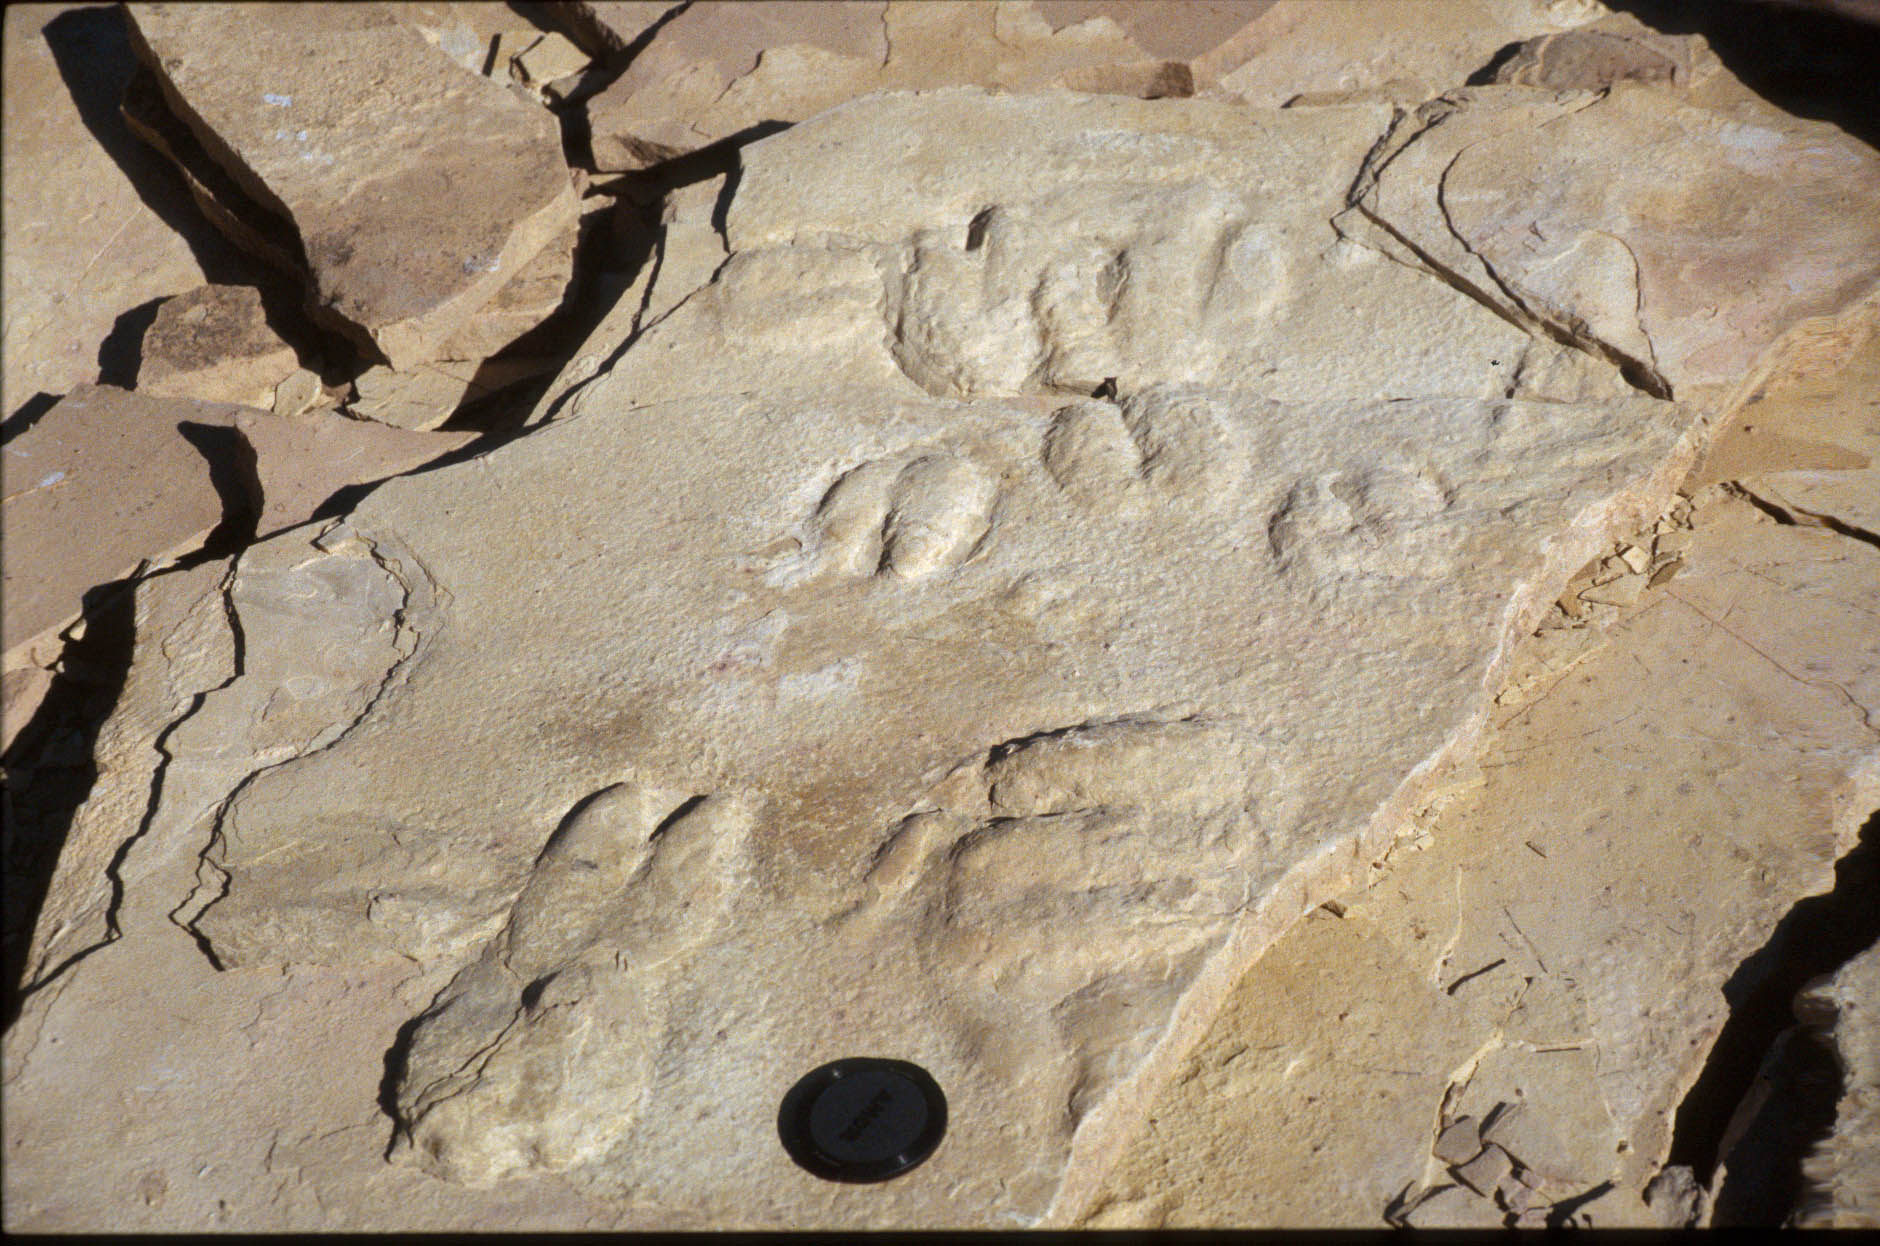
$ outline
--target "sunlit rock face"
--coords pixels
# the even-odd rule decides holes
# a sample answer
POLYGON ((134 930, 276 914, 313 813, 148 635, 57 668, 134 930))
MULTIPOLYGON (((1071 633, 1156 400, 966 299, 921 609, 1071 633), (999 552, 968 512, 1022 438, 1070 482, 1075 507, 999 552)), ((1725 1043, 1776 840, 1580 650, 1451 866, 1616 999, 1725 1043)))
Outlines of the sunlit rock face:
MULTIPOLYGON (((1269 109, 1222 102, 943 92, 859 99, 749 148, 718 219, 727 257, 629 341, 591 341, 582 356, 612 360, 538 428, 486 456, 385 484, 337 524, 293 529, 244 552, 219 588, 238 662, 184 710, 204 836, 201 887, 177 915, 229 969, 409 960, 455 975, 400 1035, 387 1065, 397 1161, 472 1187, 555 1173, 606 1207, 658 1208, 715 1225, 1035 1224, 1077 1216, 1126 1133, 1252 956, 1377 856, 1434 777, 1470 747, 1509 651, 1584 561, 1660 511, 1706 436, 1704 411, 1665 396, 1748 365, 1792 324, 1850 298, 1846 264, 1875 253, 1851 225, 1810 241, 1807 262, 1753 270, 1709 338, 1658 318, 1660 269, 1640 258, 1626 288, 1610 247, 1649 251, 1621 187, 1567 147, 1539 234, 1567 241, 1538 258, 1486 215, 1461 258, 1419 232, 1431 212, 1456 214, 1417 162, 1454 125, 1512 134, 1511 186, 1540 158, 1530 132, 1569 104, 1514 85, 1480 89, 1409 115, 1378 103, 1269 109), (917 1061, 947 1090, 952 1132, 930 1161, 865 1200, 794 1167, 776 1140, 776 1103, 804 1071, 853 1053, 917 1061)), ((1598 131, 1602 159, 1639 161, 1682 104, 1647 93, 1585 105, 1640 113, 1598 131)), ((1745 203, 1764 185, 1751 169, 1714 173, 1745 203)))

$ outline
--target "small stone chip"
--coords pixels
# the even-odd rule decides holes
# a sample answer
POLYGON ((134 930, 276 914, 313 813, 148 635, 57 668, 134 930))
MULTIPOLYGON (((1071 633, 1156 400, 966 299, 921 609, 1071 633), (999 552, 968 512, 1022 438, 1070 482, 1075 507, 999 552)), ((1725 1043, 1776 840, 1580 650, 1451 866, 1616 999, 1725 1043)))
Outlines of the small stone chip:
POLYGON ((1454 1165, 1464 1164, 1476 1157, 1482 1149, 1477 1122, 1473 1116, 1463 1116, 1441 1131, 1432 1148, 1432 1154, 1447 1164, 1454 1165))
POLYGON ((1644 549, 1637 545, 1628 545, 1619 550, 1619 558, 1635 573, 1643 573, 1648 569, 1650 562, 1650 554, 1644 549))

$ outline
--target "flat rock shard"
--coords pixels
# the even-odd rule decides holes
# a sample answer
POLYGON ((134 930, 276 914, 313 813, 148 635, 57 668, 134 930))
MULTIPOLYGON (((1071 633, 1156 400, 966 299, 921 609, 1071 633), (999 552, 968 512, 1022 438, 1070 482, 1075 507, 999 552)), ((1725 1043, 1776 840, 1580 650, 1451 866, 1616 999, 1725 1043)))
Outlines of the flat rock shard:
POLYGON ((247 197, 294 228, 310 279, 309 306, 332 325, 400 370, 436 357, 443 345, 549 242, 574 224, 576 200, 551 114, 462 66, 399 18, 396 6, 370 4, 194 5, 127 5, 140 58, 156 76, 164 101, 247 197))

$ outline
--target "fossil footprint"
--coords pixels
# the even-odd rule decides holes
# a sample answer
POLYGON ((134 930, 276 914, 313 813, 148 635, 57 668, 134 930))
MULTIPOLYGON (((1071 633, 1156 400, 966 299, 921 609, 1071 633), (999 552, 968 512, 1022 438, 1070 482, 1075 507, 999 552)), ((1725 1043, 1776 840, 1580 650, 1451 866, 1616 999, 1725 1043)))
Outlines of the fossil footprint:
POLYGON ((1245 461, 1228 430, 1205 397, 1157 388, 1133 396, 1122 405, 1092 400, 1060 409, 1045 437, 1042 456, 1047 471, 1063 490, 1086 507, 1138 512, 1157 500, 1207 507, 1225 497, 1244 477, 1245 461))
POLYGON ((400 1154, 444 1179, 483 1186, 525 1169, 560 1171, 605 1153, 633 1122, 654 1054, 647 1040, 663 1025, 662 993, 649 972, 709 939, 722 922, 743 858, 749 824, 743 808, 723 797, 680 798, 631 783, 606 788, 579 805, 545 847, 502 932, 448 985, 412 1029, 397 1096, 400 1154))
POLYGON ((974 552, 989 530, 997 489, 991 474, 967 457, 936 451, 905 461, 874 461, 849 471, 829 490, 816 511, 814 526, 818 534, 819 570, 852 577, 888 575, 911 581, 960 565, 974 552))

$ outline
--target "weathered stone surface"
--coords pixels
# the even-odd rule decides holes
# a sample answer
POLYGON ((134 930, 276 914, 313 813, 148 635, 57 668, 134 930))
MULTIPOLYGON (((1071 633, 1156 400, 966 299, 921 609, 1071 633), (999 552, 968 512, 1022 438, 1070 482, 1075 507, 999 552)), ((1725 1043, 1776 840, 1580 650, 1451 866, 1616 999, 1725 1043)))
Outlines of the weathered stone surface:
POLYGON ((690 294, 613 371, 602 402, 615 409, 711 391, 743 391, 833 377, 915 397, 1088 396, 1113 378, 1120 393, 1160 381, 1239 390, 1281 401, 1377 401, 1438 395, 1594 400, 1629 392, 1614 371, 1579 351, 1535 339, 1483 307, 1368 249, 1343 242, 1327 223, 1342 207, 1346 187, 1326 171, 1357 166, 1391 115, 1385 106, 1264 111, 1224 103, 994 95, 965 88, 856 101, 808 122, 813 141, 789 133, 748 147, 723 227, 730 254, 707 287, 690 294), (710 372, 673 368, 671 360, 703 331, 721 340, 710 372), (866 179, 855 176, 855 153, 878 144, 893 133, 895 157, 866 179), (1035 153, 1026 165, 991 156, 1017 146, 1035 153), (857 319, 879 324, 854 347, 857 319))
MULTIPOLYGON (((1245 958, 1370 858, 1441 757, 1467 740, 1508 628, 1537 613, 1615 521, 1654 512, 1696 444, 1691 414, 1642 396, 1597 402, 1508 400, 1493 357, 1469 369, 1460 347, 1387 397, 1388 339, 1365 374, 1332 372, 1316 402, 1299 379, 1261 393, 1246 365, 1197 354, 1249 321, 1228 275, 1180 278, 1173 243, 1216 228, 1281 239, 1287 215, 1335 198, 1387 119, 1364 109, 1239 116, 1212 105, 1165 105, 1187 144, 1141 142, 1130 192, 1087 193, 1098 153, 1060 142, 1023 185, 958 188, 995 206, 973 251, 960 251, 973 211, 878 214, 921 160, 848 173, 853 194, 801 212, 803 233, 820 239, 829 213, 868 213, 853 255, 765 239, 795 210, 771 169, 810 166, 834 130, 815 122, 763 145, 731 206, 732 262, 575 399, 574 413, 476 461, 381 486, 347 521, 407 590, 384 616, 410 644, 392 672, 373 671, 328 745, 230 786, 187 918, 230 967, 398 955, 467 966, 414 1029, 397 1093, 404 1158, 469 1184, 563 1168, 584 1188, 737 1223, 1060 1220, 1088 1194, 1119 1129, 1245 958), (918 1057, 939 1075, 959 1113, 953 1141, 882 1203, 855 1203, 792 1168, 769 1134, 776 1096, 798 1072, 855 1045, 918 1057), (1106 230, 1148 301, 1078 363, 1082 304, 1046 311, 1062 374, 999 373, 971 333, 973 303, 919 303, 919 278, 988 250, 1019 289, 1075 292, 1083 252, 1063 242, 1106 230), (644 405, 635 363, 668 327, 715 360, 724 393, 644 405), (730 278, 742 257, 752 273, 855 271, 855 289, 778 316, 765 281, 730 278), (738 370, 775 347, 742 341, 742 326, 768 316, 801 357, 760 393, 738 393, 738 370), (597 634, 577 621, 600 594, 631 625, 597 634), (896 363, 890 325, 919 351, 927 393, 896 363), (1309 144, 1344 144, 1342 167, 1296 159, 1309 144), (519 539, 530 549, 530 593, 506 574, 519 539), (1322 179, 1303 209, 1274 182, 1322 179), (710 1100, 726 1127, 706 1137, 689 1124, 710 1100), (1138 241, 1138 199, 1156 205, 1161 228, 1138 241), (884 281, 917 293, 884 321, 884 281), (818 353, 858 360, 845 374, 819 371, 818 353), (1155 186, 1208 176, 1175 201, 1155 186), (1152 306, 1181 332, 1151 335, 1152 306)), ((974 94, 930 97, 920 151, 1008 144, 1025 125, 1081 136, 1154 123, 1127 101, 1016 101, 974 94)), ((1353 282, 1389 270, 1505 334, 1508 326, 1441 284, 1356 251, 1353 282)), ((323 576, 302 532, 289 532, 243 557, 323 576)), ((894 98, 827 120, 908 139, 894 98)), ((270 621, 234 605, 248 646, 285 654, 300 642, 270 621)), ((1293 248, 1335 247, 1326 209, 1293 248)))
POLYGON ((1842 1075, 1843 1089, 1832 1132, 1804 1159, 1803 1172, 1810 1189, 1794 1220, 1798 1226, 1817 1228, 1880 1228, 1880 949, 1878 945, 1843 966, 1832 978, 1810 987, 1797 1005, 1798 1014, 1829 1044, 1842 1075))
MULTIPOLYGON (((1833 863, 1880 800, 1880 652, 1870 620, 1880 601, 1880 558, 1869 544, 1820 528, 1779 524, 1747 502, 1714 488, 1702 490, 1678 569, 1627 610, 1539 633, 1527 654, 1553 636, 1587 638, 1535 664, 1518 654, 1480 762, 1479 787, 1460 789, 1422 819, 1430 834, 1397 851, 1377 888, 1346 901, 1344 919, 1308 921, 1249 972, 1109 1180, 1095 1224, 1313 1223, 1361 1226, 1452 1181, 1429 1148, 1460 1119, 1514 1103, 1525 1109, 1487 1131, 1538 1176, 1541 1208, 1614 1181, 1614 1191, 1583 1212, 1596 1224, 1656 1225, 1702 1205, 1693 1185, 1657 1181, 1676 1109, 1729 1013, 1720 989, 1798 898, 1831 885, 1833 863), (1274 1122, 1323 1121, 1313 1149, 1288 1146, 1274 1122)), ((1753 490, 1755 454, 1771 450, 1782 464, 1798 445, 1859 465, 1840 474, 1874 492, 1872 403, 1880 393, 1880 351, 1870 346, 1842 372, 1815 366, 1732 416, 1697 481, 1723 461, 1753 490)))
POLYGON ((14 742, 33 719, 51 687, 52 673, 32 660, 30 655, 22 655, 20 665, 8 667, 0 677, 0 755, 10 751, 14 742))
POLYGON ((300 278, 307 268, 304 248, 290 220, 254 199, 211 155, 201 138, 166 104, 158 75, 140 61, 127 80, 119 106, 120 116, 129 130, 170 161, 183 179, 194 202, 209 223, 242 251, 286 276, 300 278))
POLYGON ((330 412, 311 412, 293 420, 274 415, 238 415, 234 424, 252 453, 261 502, 258 531, 265 535, 306 520, 339 490, 401 475, 471 443, 477 434, 464 432, 415 432, 348 418, 330 412))
MULTIPOLYGON (((205 224, 192 227, 187 193, 172 181, 160 157, 145 152, 115 114, 123 77, 135 63, 119 15, 112 10, 78 5, 14 4, 4 12, 4 101, 0 111, 0 178, 4 200, 3 263, 4 341, 0 348, 0 407, 9 418, 36 394, 56 396, 101 378, 99 351, 121 317, 154 301, 215 281, 253 280, 243 257, 205 224)), ((114 374, 113 383, 128 383, 130 375, 114 374)))
MULTIPOLYGON (((1558 597, 1596 624, 1694 584, 1705 517, 1607 542, 1651 513, 1702 436, 1694 412, 1628 392, 1615 371, 1328 227, 1389 110, 992 100, 958 92, 910 120, 900 100, 868 100, 752 150, 714 235, 656 272, 556 421, 483 458, 385 485, 342 523, 285 531, 198 582, 151 585, 114 785, 81 815, 58 891, 76 899, 33 952, 42 975, 83 953, 8 1037, 8 1227, 456 1227, 588 1227, 1065 1222, 1087 1209, 1105 1164, 1243 964, 1328 887, 1357 876, 1459 748, 1504 668, 1530 694, 1540 668, 1507 665, 1507 645, 1558 597), (832 1188, 790 1168, 774 1141, 775 1100, 798 1073, 859 1043, 928 1064, 953 1098, 954 1135, 928 1165, 882 1189, 832 1188), (143 1090, 119 1105, 88 1088, 129 1077, 143 1090), (385 1164, 383 1101, 398 1121, 397 1164, 385 1164), (1021 177, 1000 170, 1016 146, 1040 155, 1021 177), (1580 600, 1638 590, 1633 608, 1580 600)), ((1293 1000, 1242 1006, 1272 1031, 1193 1081, 1218 1093, 1260 1067, 1289 1095, 1198 1165, 1254 1189, 1263 1145, 1350 1163, 1309 1219, 1395 1206, 1410 1224, 1539 1223, 1639 1134, 1621 1091, 1658 1050, 1624 1027, 1666 982, 1608 996, 1549 979, 1512 997, 1491 908, 1439 870, 1444 957, 1358 908, 1302 927, 1331 940, 1370 924, 1373 959, 1409 969, 1365 994, 1344 962, 1303 956, 1293 1000), (1508 1170, 1471 1191, 1430 1154, 1437 1132, 1465 1114, 1483 1122, 1508 1170), (1598 1024, 1601 1048, 1562 1046, 1598 1024)), ((1595 913, 1598 881, 1662 875, 1621 852, 1613 829, 1508 906, 1548 953, 1570 919, 1530 920, 1560 886, 1595 913)), ((1776 735, 1799 736, 1819 707, 1799 688, 1764 715, 1776 735)), ((1104 1215, 1182 1218, 1181 1192, 1154 1188, 1104 1215)), ((1698 604, 1718 614, 1778 558, 1752 545, 1752 564, 1698 604)), ((1815 840, 1769 847, 1778 902, 1815 840)), ((1637 1212, 1626 1184, 1576 1214, 1603 1222, 1637 1212)), ((1849 595, 1821 576, 1766 593, 1785 602, 1849 595)), ((1730 502, 1751 528, 1845 541, 1730 502)), ((1584 784, 1532 813, 1537 826, 1587 802, 1584 784)), ((1867 693, 1839 666, 1811 676, 1867 693)))
POLYGON ((1562 93, 1517 87, 1472 88, 1434 102, 1404 120, 1370 161, 1357 198, 1363 212, 1432 269, 1515 318, 1580 342, 1626 367, 1639 383, 1662 393, 1739 381, 1779 335, 1806 319, 1848 305, 1880 282, 1880 155, 1832 126, 1794 118, 1748 101, 1732 113, 1699 108, 1648 84, 1622 81, 1601 93, 1562 93))
POLYGON ((1720 64, 1699 35, 1675 36, 1658 33, 1628 13, 1609 16, 1569 32, 1542 36, 1525 42, 1493 73, 1494 82, 1558 89, 1598 89, 1620 81, 1662 82, 1684 87, 1700 84, 1718 71, 1720 64))
POLYGON ((527 422, 535 425, 560 410, 572 394, 617 359, 642 331, 658 323, 696 292, 708 285, 728 257, 724 236, 714 219, 729 178, 722 175, 678 188, 667 197, 661 212, 661 227, 655 249, 541 397, 527 422))
POLYGON ((532 358, 507 358, 487 361, 436 361, 401 373, 381 366, 369 369, 354 381, 355 396, 346 404, 346 410, 356 418, 417 432, 437 429, 466 404, 487 396, 511 384, 552 369, 555 361, 532 358))
POLYGON ((131 573, 143 559, 157 560, 190 551, 223 519, 227 506, 214 477, 234 475, 232 422, 243 407, 145 396, 106 386, 79 386, 0 452, 0 479, 4 480, 4 612, 0 612, 0 648, 10 654, 77 617, 86 590, 131 573))
POLYGON ((499 80, 507 81, 508 71, 506 62, 499 65, 495 54, 499 42, 512 42, 525 47, 545 33, 531 24, 526 15, 502 0, 409 0, 396 6, 398 18, 416 29, 424 38, 473 73, 499 75, 499 80))
POLYGON ((466 71, 383 5, 130 5, 140 54, 158 78, 167 103, 250 199, 294 225, 309 268, 311 308, 400 369, 435 357, 439 347, 575 217, 575 198, 552 117, 486 79, 466 71))
POLYGON ((1277 107, 1297 98, 1382 90, 1408 107, 1460 85, 1510 43, 1567 30, 1604 15, 1604 7, 1579 0, 1450 0, 1434 5, 1419 0, 1368 0, 1363 4, 1320 3, 1315 0, 1275 0, 1240 31, 1200 57, 1195 66, 1197 85, 1252 103, 1277 107))
POLYGON ((272 406, 275 387, 298 368, 297 352, 270 327, 260 290, 256 287, 208 285, 164 301, 144 337, 136 389, 144 394, 263 407, 272 406))
POLYGON ((1194 83, 1186 65, 1151 57, 1107 16, 1055 27, 1028 3, 978 3, 973 0, 839 0, 817 4, 782 0, 699 0, 664 24, 618 80, 587 105, 595 160, 601 170, 641 168, 770 122, 797 122, 851 98, 882 90, 921 90, 965 84, 1029 91, 1053 86, 1147 97, 1191 95, 1194 83))
POLYGON ((438 359, 454 361, 478 361, 514 348, 520 339, 540 328, 560 311, 569 297, 575 281, 574 257, 580 234, 578 226, 572 224, 531 259, 502 289, 439 348, 438 359))
MULTIPOLYGON (((1056 31, 1101 17, 1117 24, 1128 38, 1154 58, 1196 65, 1208 63, 1209 54, 1231 44, 1253 21, 1274 6, 1274 0, 1190 0, 1175 7, 1156 0, 1033 0, 1032 8, 1056 31)), ((1195 85, 1204 85, 1204 75, 1195 85)))

